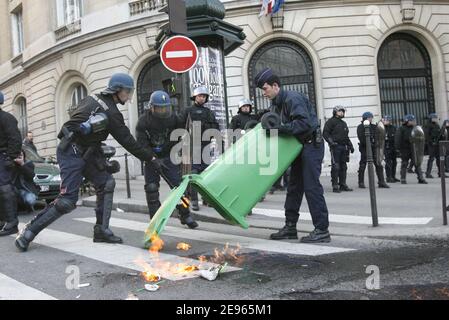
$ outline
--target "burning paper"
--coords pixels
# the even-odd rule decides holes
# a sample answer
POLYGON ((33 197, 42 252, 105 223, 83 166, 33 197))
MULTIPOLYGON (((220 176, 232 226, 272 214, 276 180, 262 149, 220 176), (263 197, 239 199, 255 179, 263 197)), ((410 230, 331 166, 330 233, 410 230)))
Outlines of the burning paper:
POLYGON ((191 249, 191 245, 190 245, 186 243, 178 243, 177 248, 178 250, 187 251, 191 249))

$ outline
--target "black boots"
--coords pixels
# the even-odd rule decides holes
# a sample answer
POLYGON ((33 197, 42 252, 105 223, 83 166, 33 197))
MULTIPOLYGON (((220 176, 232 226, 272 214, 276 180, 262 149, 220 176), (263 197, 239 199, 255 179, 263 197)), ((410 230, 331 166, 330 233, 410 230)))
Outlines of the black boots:
POLYGON ((380 188, 390 188, 390 186, 384 181, 379 181, 378 186, 380 188))
POLYGON ((331 240, 330 234, 328 230, 323 230, 315 229, 315 230, 308 235, 308 236, 301 238, 301 243, 329 243, 331 240))
POLYGON ((333 192, 336 193, 341 193, 341 191, 339 185, 333 185, 333 192))
POLYGON ((185 208, 181 205, 178 205, 177 207, 179 215, 179 218, 182 225, 187 225, 190 229, 194 229, 198 227, 199 226, 198 224, 193 218, 190 213, 189 209, 185 208))
POLYGON ((94 233, 93 242, 98 243, 106 243, 119 244, 123 243, 123 240, 119 237, 114 235, 113 233, 110 229, 98 224, 97 223, 94 227, 94 233))
POLYGON ((193 219, 191 215, 190 214, 185 216, 180 216, 180 220, 182 225, 186 225, 191 229, 195 229, 199 226, 197 222, 193 219))
POLYGON ((17 216, 17 201, 15 192, 12 185, 5 185, 0 187, 0 212, 2 215, 0 218, 3 222, 0 231, 0 237, 7 236, 18 233, 18 224, 19 222, 17 216))
POLYGON ((96 214, 97 220, 94 229, 93 242, 98 243, 106 243, 119 244, 124 242, 120 237, 114 235, 109 226, 112 213, 113 205, 113 194, 115 187, 115 180, 111 178, 107 180, 104 189, 97 193, 97 203, 96 214))
POLYGON ((286 222, 286 225, 280 230, 277 233, 271 234, 270 239, 273 240, 295 239, 298 239, 297 231, 296 227, 296 223, 292 222, 286 222))
POLYGON ((348 188, 350 187, 345 184, 342 185, 340 185, 340 191, 347 192, 351 192, 354 190, 350 188, 348 188))
POLYGON ((200 210, 199 205, 199 201, 197 200, 191 200, 191 207, 193 211, 198 211, 200 210))
POLYGON ((54 202, 38 214, 31 222, 27 224, 23 230, 21 230, 15 241, 15 244, 18 249, 23 252, 27 251, 29 245, 40 232, 62 216, 63 215, 69 213, 74 210, 76 206, 70 201, 64 198, 59 198, 54 202))

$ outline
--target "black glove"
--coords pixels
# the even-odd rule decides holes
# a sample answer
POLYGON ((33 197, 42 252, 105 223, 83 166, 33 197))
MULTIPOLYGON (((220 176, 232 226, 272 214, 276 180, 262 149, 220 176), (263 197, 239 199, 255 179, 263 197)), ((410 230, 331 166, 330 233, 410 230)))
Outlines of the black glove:
POLYGON ((106 171, 111 174, 114 174, 120 172, 120 163, 118 161, 114 160, 110 161, 106 161, 106 171))
POLYGON ((355 151, 354 147, 351 145, 350 147, 349 145, 349 149, 350 151, 352 155, 355 151))
POLYGON ((159 173, 162 171, 162 167, 161 160, 156 158, 154 158, 150 163, 154 170, 159 173))

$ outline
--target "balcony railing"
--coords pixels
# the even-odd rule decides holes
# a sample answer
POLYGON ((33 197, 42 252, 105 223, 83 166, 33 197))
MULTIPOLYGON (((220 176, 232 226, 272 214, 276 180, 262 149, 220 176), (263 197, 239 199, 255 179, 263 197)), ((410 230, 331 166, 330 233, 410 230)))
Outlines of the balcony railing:
POLYGON ((129 2, 130 15, 133 16, 149 12, 158 10, 167 4, 167 0, 141 0, 137 1, 134 1, 130 3, 129 2))
POLYGON ((77 20, 77 21, 59 28, 60 29, 55 30, 55 36, 57 41, 64 38, 69 36, 70 35, 75 34, 81 32, 81 20, 77 20))

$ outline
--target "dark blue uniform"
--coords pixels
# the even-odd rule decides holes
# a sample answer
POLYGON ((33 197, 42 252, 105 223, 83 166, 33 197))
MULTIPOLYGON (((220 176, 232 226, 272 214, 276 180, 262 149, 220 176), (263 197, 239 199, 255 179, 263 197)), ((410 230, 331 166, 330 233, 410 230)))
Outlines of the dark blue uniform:
MULTIPOLYGON (((151 149, 162 164, 161 169, 167 178, 173 185, 178 186, 181 181, 181 177, 180 166, 173 163, 170 158, 170 153, 172 148, 176 143, 176 141, 170 141, 170 135, 174 130, 185 127, 180 118, 174 115, 166 119, 161 119, 152 115, 151 111, 148 111, 140 117, 136 129, 136 136, 137 140, 144 148, 151 149)), ((159 198, 160 174, 153 165, 146 162, 144 167, 145 183, 145 189, 150 215, 152 218, 161 205, 159 198)))
POLYGON ((0 109, 0 236, 5 236, 18 232, 17 227, 18 223, 17 216, 17 204, 16 193, 13 186, 12 181, 15 166, 14 161, 19 155, 21 151, 21 135, 18 127, 18 123, 14 116, 0 109))
POLYGON ((94 184, 96 191, 97 199, 96 216, 97 220, 94 230, 94 242, 122 243, 122 239, 115 236, 109 227, 113 203, 113 195, 115 187, 115 181, 111 173, 107 170, 106 159, 101 148, 101 144, 110 134, 127 150, 142 161, 152 161, 154 155, 152 151, 141 147, 133 137, 125 124, 123 116, 119 110, 112 94, 102 93, 103 94, 89 96, 81 102, 69 121, 65 123, 58 137, 62 140, 57 149, 57 157, 61 172, 61 193, 54 202, 36 216, 21 232, 16 241, 16 246, 22 251, 26 251, 30 242, 45 228, 62 216, 69 213, 75 209, 78 198, 79 189, 84 177, 94 184), (83 134, 79 126, 88 120, 93 114, 104 113, 107 117, 107 126, 102 131, 83 134), (73 133, 73 138, 69 139, 64 133, 64 129, 73 133))
POLYGON ((319 230, 327 230, 329 226, 328 214, 328 210, 324 196, 324 191, 320 182, 320 178, 324 153, 324 142, 320 141, 316 144, 315 133, 319 127, 319 123, 313 107, 307 98, 298 92, 288 91, 281 90, 276 98, 272 100, 273 105, 272 112, 278 113, 281 117, 282 124, 279 130, 279 134, 286 134, 295 136, 304 144, 304 148, 302 152, 292 164, 285 205, 286 221, 292 223, 297 223, 299 218, 299 211, 304 195, 307 201, 314 225, 319 230))
MULTIPOLYGON (((183 113, 181 117, 183 122, 187 125, 189 117, 192 123, 199 123, 201 126, 201 137, 207 129, 212 129, 219 130, 219 125, 216 119, 214 112, 208 108, 204 106, 200 106, 194 103, 192 107, 187 108, 183 113)), ((194 149, 191 155, 201 155, 201 160, 197 162, 195 161, 195 157, 193 157, 192 168, 191 172, 194 174, 200 174, 211 164, 204 160, 208 160, 203 158, 203 152, 205 148, 209 146, 210 141, 201 141, 201 148, 195 148, 197 142, 193 141, 194 145, 194 149)), ((198 200, 198 195, 196 191, 192 188, 189 192, 192 201, 197 202, 198 200)))
POLYGON ((396 179, 397 159, 397 151, 395 145, 395 139, 397 128, 395 125, 389 124, 390 125, 385 125, 385 129, 386 133, 385 138, 385 169, 387 178, 387 182, 391 182, 394 183, 400 181, 396 179))

